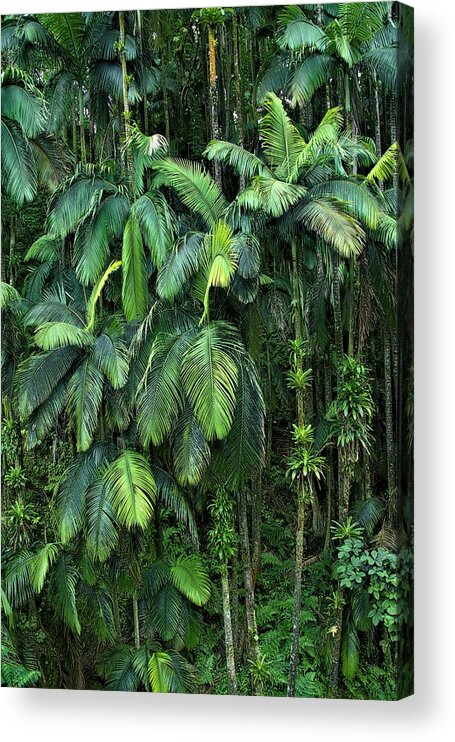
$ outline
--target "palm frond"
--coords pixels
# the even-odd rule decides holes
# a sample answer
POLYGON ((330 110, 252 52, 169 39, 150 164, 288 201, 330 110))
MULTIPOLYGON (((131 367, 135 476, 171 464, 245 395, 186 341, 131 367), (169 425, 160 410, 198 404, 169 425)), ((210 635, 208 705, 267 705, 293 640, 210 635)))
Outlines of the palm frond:
POLYGON ((146 259, 142 238, 137 219, 132 213, 126 224, 123 237, 122 258, 123 281, 122 288, 122 301, 126 319, 130 321, 142 317, 146 314, 148 302, 147 272, 146 259))
POLYGON ((379 215, 379 206, 378 202, 370 190, 367 183, 361 183, 346 179, 334 179, 315 187, 308 192, 308 199, 313 195, 327 197, 337 199, 345 205, 344 209, 357 218, 362 224, 371 229, 375 229, 378 223, 379 215))
POLYGON ((308 49, 308 50, 321 49, 324 44, 325 35, 323 31, 309 20, 298 6, 288 6, 280 11, 278 18, 277 41, 279 46, 286 49, 302 51, 308 49))
POLYGON ((156 162, 153 167, 157 174, 155 181, 157 186, 165 185, 174 189, 182 201, 188 208, 201 216, 209 227, 222 217, 227 207, 227 203, 222 193, 215 182, 200 164, 180 159, 165 158, 156 162))
POLYGON ((222 439, 227 435, 232 424, 235 407, 235 396, 238 378, 236 359, 241 347, 235 327, 225 322, 218 321, 210 323, 199 330, 192 340, 184 354, 182 365, 182 378, 184 387, 196 418, 207 440, 222 439))
POLYGON ((43 100, 41 99, 28 88, 12 84, 2 85, 1 96, 1 103, 2 115, 16 122, 20 127, 26 137, 33 138, 44 130, 45 124, 43 100))
POLYGON ((40 593, 43 588, 46 577, 50 567, 56 559, 58 554, 58 548, 56 544, 52 543, 47 543, 35 554, 30 566, 30 577, 33 588, 36 593, 40 593))
POLYGON ((152 691, 158 693, 169 693, 172 685, 172 664, 170 656, 167 652, 155 652, 149 660, 148 669, 148 673, 149 681, 152 691))
POLYGON ((328 54, 320 53, 322 54, 312 54, 296 67, 289 84, 289 89, 292 101, 292 105, 297 105, 302 106, 309 102, 316 91, 323 85, 336 75, 336 61, 328 54))
POLYGON ((149 445, 150 441, 155 445, 159 445, 171 431, 183 406, 184 397, 180 371, 183 354, 187 347, 192 332, 158 333, 153 343, 146 371, 139 388, 137 400, 137 411, 138 425, 142 440, 145 446, 149 445))
POLYGON ((158 270, 162 266, 171 249, 174 240, 175 230, 175 218, 163 195, 158 191, 151 191, 138 198, 133 206, 132 210, 136 217, 142 234, 146 243, 149 248, 154 265, 158 270))
POLYGON ((189 281, 199 268, 200 260, 203 253, 202 247, 203 243, 204 235, 200 233, 188 235, 169 252, 157 275, 156 288, 158 294, 161 298, 173 301, 177 295, 189 281))
POLYGON ((47 351, 69 346, 84 348, 93 344, 93 337, 83 329, 72 324, 63 321, 57 322, 46 322, 39 326, 34 336, 35 343, 43 350, 47 351))
POLYGON ((125 450, 120 455, 108 468, 104 474, 105 485, 107 494, 116 510, 118 522, 128 528, 137 527, 144 528, 148 525, 151 519, 156 498, 156 484, 148 462, 141 454, 130 450, 125 450))
POLYGON ((28 250, 24 258, 25 261, 35 260, 41 263, 43 263, 48 261, 53 262, 57 260, 62 246, 62 240, 57 240, 48 235, 42 235, 34 242, 28 250))
POLYGON ((57 561, 53 572, 54 582, 52 594, 52 598, 57 610, 68 627, 76 634, 80 634, 81 628, 76 603, 76 588, 79 577, 77 571, 66 553, 61 553, 57 561))
POLYGON ((117 270, 122 265, 122 261, 118 260, 112 262, 104 272, 102 276, 99 279, 97 283, 93 288, 86 308, 86 319, 87 323, 86 328, 88 332, 92 331, 95 323, 95 319, 96 305, 102 293, 102 291, 110 275, 117 270))
POLYGON ((103 376, 101 372, 90 359, 86 358, 73 373, 68 385, 68 397, 69 407, 75 426, 77 446, 78 451, 87 451, 91 444, 98 425, 103 391, 103 376))
POLYGON ((53 236, 63 238, 76 229, 80 223, 92 210, 98 203, 104 192, 108 194, 116 193, 116 187, 104 178, 81 176, 72 181, 66 189, 59 190, 54 197, 49 214, 49 233, 53 236))
POLYGON ((297 218, 302 221, 307 229, 314 232, 338 251, 342 255, 347 257, 359 254, 363 247, 365 235, 364 231, 355 219, 341 208, 338 201, 321 196, 313 198, 297 208, 297 218))
POLYGON ((207 602, 210 596, 210 581, 206 571, 197 555, 192 555, 179 557, 172 565, 170 571, 172 581, 179 591, 184 594, 186 598, 196 605, 201 606, 207 602))
POLYGON ((269 93, 264 103, 266 114, 260 123, 260 134, 263 139, 263 147, 266 158, 272 169, 279 169, 284 179, 289 180, 292 176, 296 161, 305 146, 305 142, 285 111, 281 100, 273 93, 269 93))
POLYGON ((19 366, 17 379, 19 394, 19 405, 20 415, 26 419, 38 406, 47 400, 55 388, 66 374, 80 353, 76 348, 67 347, 31 356, 19 366))
POLYGON ((250 178, 257 175, 270 174, 269 169, 261 159, 238 145, 227 141, 215 140, 211 140, 202 154, 210 160, 215 159, 230 165, 239 175, 246 178, 250 178))
POLYGON ((174 471, 178 482, 182 485, 194 485, 200 482, 210 462, 210 448, 207 443, 200 427, 193 414, 191 408, 188 404, 178 417, 173 436, 172 444, 174 471))
POLYGON ((79 280, 84 286, 93 285, 99 278, 109 258, 109 250, 110 244, 121 236, 129 213, 130 208, 127 199, 121 195, 111 195, 106 198, 95 212, 88 215, 77 227, 74 242, 74 252, 75 270, 79 280))
POLYGON ((241 358, 238 368, 238 386, 235 411, 232 426, 227 436, 223 442, 222 455, 223 469, 226 474, 226 481, 230 488, 238 490, 259 474, 264 463, 265 447, 265 436, 264 429, 265 407, 262 392, 257 379, 257 372, 251 360, 246 356, 241 358))
POLYGON ((88 487, 86 493, 86 511, 87 531, 86 548, 90 557, 99 561, 104 562, 112 552, 116 545, 118 540, 115 512, 107 491, 103 476, 98 476, 88 487))
POLYGON ((56 489, 56 511, 59 537, 63 544, 67 544, 83 527, 86 510, 86 492, 95 479, 99 468, 112 461, 117 449, 110 444, 102 443, 96 443, 87 452, 78 454, 68 468, 56 489))
POLYGON ((2 178, 5 190, 15 203, 21 205, 26 201, 31 201, 36 194, 37 182, 37 173, 30 147, 19 125, 15 122, 2 116, 1 127, 1 160, 2 178))

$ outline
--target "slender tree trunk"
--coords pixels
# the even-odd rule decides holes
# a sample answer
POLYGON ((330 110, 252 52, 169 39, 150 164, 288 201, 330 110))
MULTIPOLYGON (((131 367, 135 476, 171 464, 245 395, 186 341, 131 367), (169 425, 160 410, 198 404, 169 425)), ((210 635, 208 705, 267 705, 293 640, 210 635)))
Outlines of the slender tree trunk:
MULTIPOLYGON (((235 99, 236 121, 236 128, 239 146, 244 148, 244 125, 243 114, 242 91, 242 81, 240 67, 240 52, 238 36, 238 23, 235 8, 232 16, 233 56, 234 78, 235 99)), ((246 180, 244 176, 240 176, 240 190, 245 187, 246 180)))
MULTIPOLYGON (((139 44, 140 62, 142 73, 144 69, 143 58, 143 10, 136 10, 137 24, 137 33, 139 44)), ((142 102, 143 106, 143 128, 144 134, 148 135, 148 116, 147 101, 147 97, 143 91, 143 98, 142 102)))
POLYGON ((234 649, 235 666, 240 667, 241 646, 242 642, 239 621, 239 605, 238 582, 238 558, 236 554, 232 558, 232 566, 230 578, 231 615, 232 623, 232 629, 234 649))
POLYGON ((81 162, 84 166, 87 160, 86 155, 85 126, 84 128, 84 112, 83 91, 82 86, 79 86, 78 92, 79 112, 79 119, 80 141, 81 162))
POLYGON ((375 138, 376 152, 378 157, 380 157, 382 153, 381 121, 380 110, 380 104, 378 86, 378 82, 377 75, 375 69, 372 72, 373 87, 375 106, 375 138))
POLYGON ((333 278, 334 324, 335 346, 338 364, 341 360, 343 355, 343 334, 342 319, 341 296, 341 291, 339 270, 340 262, 338 252, 334 253, 333 269, 334 273, 333 278))
POLYGON ((385 407, 386 429, 387 470, 388 488, 389 496, 393 493, 396 487, 395 443, 393 412, 392 370, 391 359, 391 351, 390 334, 388 330, 384 330, 384 365, 385 387, 385 407))
POLYGON ((239 521, 240 543, 241 554, 243 566, 245 593, 245 603, 247 627, 247 643, 249 658, 256 665, 259 657, 259 641, 256 618, 254 591, 249 540, 247 511, 246 504, 246 497, 244 493, 239 493, 239 521))
MULTIPOLYGON (((209 91, 210 107, 211 135, 212 139, 220 139, 220 134, 217 95, 217 80, 216 57, 216 41, 215 28, 210 24, 208 27, 209 65, 209 91)), ((218 186, 221 188, 221 163, 215 158, 213 165, 214 178, 218 186)))
MULTIPOLYGON (((287 696, 295 696, 296 677, 298 662, 298 650, 300 634, 300 620, 302 579, 305 509, 303 480, 299 477, 297 485, 297 520, 296 543, 294 603, 294 613, 291 646, 288 687, 287 696)), ((292 295, 294 310, 294 331, 295 339, 301 342, 303 338, 299 278, 298 274, 297 241, 293 237, 292 242, 292 295)), ((304 400, 302 390, 298 389, 296 392, 297 414, 298 427, 304 426, 304 400)))
POLYGON ((138 601, 137 594, 134 594, 132 597, 133 614, 134 636, 134 640, 135 648, 138 649, 140 648, 140 637, 139 620, 138 601))
POLYGON ((13 214, 10 221, 9 238, 9 264, 8 269, 9 283, 13 288, 15 284, 14 268, 15 258, 16 236, 16 216, 13 214))
MULTIPOLYGON (((326 486, 327 488, 327 514, 326 531, 324 548, 325 552, 329 549, 331 537, 331 533, 330 529, 334 511, 333 502, 334 483, 333 466, 333 452, 330 448, 326 454, 327 466, 326 486)), ((332 402, 332 387, 331 370, 329 365, 327 362, 324 373, 324 379, 325 401, 326 409, 328 410, 332 402)))
POLYGON ((262 474, 258 474, 258 481, 253 483, 252 524, 252 562, 253 586, 255 586, 260 569, 261 555, 261 535, 262 513, 262 474))
POLYGON ((235 654, 233 638, 232 621, 230 602, 229 580, 227 562, 221 566, 221 582, 224 626, 225 634, 225 645, 229 695, 237 695, 237 684, 235 660, 235 654))
POLYGON ((294 607, 290 661, 287 695, 291 697, 295 696, 297 670, 299 654, 300 624, 301 601, 302 585, 303 561, 304 537, 305 509, 303 484, 298 489, 298 505, 297 522, 296 545, 295 568, 294 607))
POLYGON ((164 113, 165 133, 165 137, 170 147, 171 135, 170 122, 169 105, 169 101, 168 92, 164 83, 163 86, 163 101, 164 113))
POLYGON ((125 21, 124 14, 121 10, 119 13, 119 35, 120 57, 122 72, 123 107, 124 144, 126 151, 126 162, 127 176, 130 181, 132 170, 131 150, 128 145, 129 135, 130 113, 128 97, 128 76, 125 49, 125 21))

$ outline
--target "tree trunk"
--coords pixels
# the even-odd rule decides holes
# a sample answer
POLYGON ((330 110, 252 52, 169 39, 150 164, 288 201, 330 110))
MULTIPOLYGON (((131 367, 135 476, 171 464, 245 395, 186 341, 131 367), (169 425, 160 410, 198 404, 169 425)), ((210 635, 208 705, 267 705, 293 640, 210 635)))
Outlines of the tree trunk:
POLYGON ((83 93, 82 86, 79 86, 78 92, 79 112, 79 119, 80 141, 81 162, 84 166, 86 163, 86 146, 85 137, 84 116, 84 112, 83 93))
MULTIPOLYGON (((302 478, 299 478, 297 484, 297 519, 295 571, 294 606, 294 615, 291 646, 288 688, 288 696, 295 696, 296 675, 298 662, 298 649, 300 634, 300 618, 303 560, 304 526, 305 518, 304 487, 302 478)), ((303 341, 303 336, 299 279, 298 274, 297 243, 295 238, 292 238, 292 295, 294 310, 294 333, 296 341, 303 341)), ((297 420, 299 428, 304 425, 304 400, 302 390, 296 390, 297 420)))
POLYGON ((137 596, 135 593, 132 597, 133 614, 134 636, 134 640, 135 648, 138 649, 140 648, 140 635, 139 622, 138 601, 137 596))
POLYGON ((223 614, 225 637, 226 662, 227 668, 229 695, 237 695, 237 685, 235 659, 230 601, 228 570, 227 562, 221 566, 221 584, 222 592, 223 614))
POLYGON ((256 618, 254 591, 249 540, 247 511, 246 504, 246 497, 244 493, 239 493, 239 521, 240 545, 243 568, 245 592, 245 604, 247 627, 247 644, 249 659, 256 665, 259 657, 258 633, 256 618))
POLYGON ((393 411, 392 369, 391 360, 391 350, 390 335, 387 329, 384 332, 384 366, 385 388, 385 407, 386 429, 387 470, 388 490, 390 496, 395 490, 396 484, 395 446, 393 411))
POLYGON ((120 31, 119 36, 120 58, 122 71, 123 107, 124 141, 126 152, 126 164, 127 176, 129 180, 132 172, 132 168, 131 151, 128 145, 129 133, 130 113, 128 97, 128 78, 126 57, 125 50, 125 23, 124 14, 121 10, 119 13, 119 27, 120 31))
POLYGON ((230 580, 231 612, 235 665, 237 668, 240 664, 241 646, 242 643, 239 622, 239 606, 238 583, 238 559, 236 553, 232 558, 232 566, 230 580))
POLYGON ((294 611, 289 672, 289 677, 287 695, 291 697, 295 696, 297 671, 299 650, 300 626, 301 599, 302 585, 303 559, 304 535, 305 509, 303 485, 299 487, 298 498, 298 517, 296 539, 295 576, 294 601, 294 611))
MULTIPOLYGON (((211 135, 212 139, 219 139, 220 135, 217 97, 217 81, 216 58, 216 41, 215 30, 213 26, 209 24, 208 29, 209 61, 209 91, 210 105, 211 135)), ((222 185, 221 176, 221 165, 218 159, 213 159, 213 166, 214 178, 220 189, 222 185)))
MULTIPOLYGON (((238 23, 235 8, 232 17, 233 52, 234 81, 235 97, 236 123, 236 128, 239 146, 244 148, 244 128, 243 113, 242 92, 241 88, 242 82, 240 67, 240 53, 238 35, 238 23)), ((245 176, 240 176, 240 190, 245 187, 246 181, 245 176)))

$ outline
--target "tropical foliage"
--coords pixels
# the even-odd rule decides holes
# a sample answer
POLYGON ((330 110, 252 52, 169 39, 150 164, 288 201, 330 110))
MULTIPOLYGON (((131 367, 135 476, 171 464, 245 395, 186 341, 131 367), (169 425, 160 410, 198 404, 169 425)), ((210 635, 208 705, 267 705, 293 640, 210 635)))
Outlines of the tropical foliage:
POLYGON ((21 15, 2 18, 2 66, 2 681, 3 685, 161 692, 226 693, 396 699, 412 688, 412 172, 412 64, 412 19, 409 9, 385 2, 317 5, 21 15))

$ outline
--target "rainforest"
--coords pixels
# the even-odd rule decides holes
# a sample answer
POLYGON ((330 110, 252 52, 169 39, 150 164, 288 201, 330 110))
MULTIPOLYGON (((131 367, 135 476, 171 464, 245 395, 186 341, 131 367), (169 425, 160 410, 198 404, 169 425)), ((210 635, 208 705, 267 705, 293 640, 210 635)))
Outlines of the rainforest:
POLYGON ((412 8, 389 2, 170 10, 56 13, 3 16, 1 114, 2 228, 2 685, 17 687, 396 700, 412 692, 413 271, 412 8))

